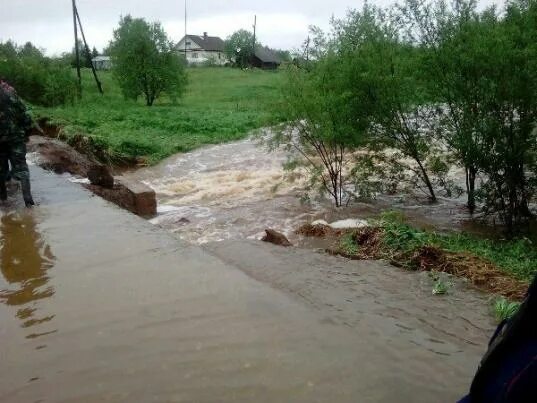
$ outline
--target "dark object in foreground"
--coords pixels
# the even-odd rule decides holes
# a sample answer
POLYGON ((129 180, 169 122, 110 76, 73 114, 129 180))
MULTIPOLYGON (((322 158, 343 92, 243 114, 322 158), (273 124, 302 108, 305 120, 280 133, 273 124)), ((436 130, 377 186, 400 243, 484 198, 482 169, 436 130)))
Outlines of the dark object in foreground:
POLYGON ((26 207, 30 207, 35 204, 32 197, 31 190, 29 170, 26 161, 26 143, 28 139, 28 135, 33 126, 32 120, 26 109, 24 104, 17 94, 15 90, 3 81, 0 81, 0 200, 5 201, 7 198, 6 181, 11 174, 13 178, 20 181, 23 197, 26 207), (11 172, 10 174, 9 165, 11 165, 11 172))
POLYGON ((514 403, 537 402, 537 357, 537 275, 531 284, 526 298, 517 313, 511 319, 501 323, 490 341, 489 348, 482 361, 473 381, 469 395, 461 403, 493 402, 500 403, 514 403))
POLYGON ((278 232, 271 229, 267 229, 265 230, 266 234, 262 239, 262 241, 275 244, 281 246, 288 247, 292 246, 292 245, 286 237, 282 234, 278 232))

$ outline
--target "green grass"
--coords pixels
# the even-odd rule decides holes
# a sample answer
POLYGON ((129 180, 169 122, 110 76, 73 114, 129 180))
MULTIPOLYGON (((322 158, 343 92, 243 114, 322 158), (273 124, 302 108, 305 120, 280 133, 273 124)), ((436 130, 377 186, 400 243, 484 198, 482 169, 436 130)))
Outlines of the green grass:
POLYGON ((391 212, 383 215, 380 221, 385 233, 383 241, 390 249, 400 252, 410 252, 422 246, 435 245, 449 252, 469 253, 478 257, 486 259, 494 264, 501 270, 520 280, 530 281, 537 272, 537 248, 529 239, 523 238, 511 240, 494 240, 479 238, 459 233, 439 233, 420 230, 405 224, 401 218, 391 212))
POLYGON ((185 95, 175 105, 166 98, 157 101, 153 107, 146 107, 141 99, 137 102, 124 99, 110 72, 99 72, 105 94, 99 96, 89 70, 83 72, 83 98, 73 105, 51 108, 34 107, 36 117, 48 117, 51 122, 62 126, 66 135, 82 134, 91 136, 96 142, 105 146, 113 157, 119 158, 145 157, 151 164, 175 153, 189 151, 200 146, 237 140, 245 137, 250 131, 272 123, 270 109, 279 96, 278 89, 282 73, 256 70, 243 71, 229 68, 197 68, 188 70, 189 84, 185 95))
POLYGON ((354 255, 358 253, 358 246, 354 240, 353 233, 347 233, 349 234, 344 234, 341 238, 339 242, 339 246, 340 248, 345 254, 350 255, 354 255))
POLYGON ((510 318, 517 313, 520 307, 520 303, 516 302, 512 302, 506 299, 507 298, 499 297, 494 303, 493 311, 497 321, 499 323, 510 318))

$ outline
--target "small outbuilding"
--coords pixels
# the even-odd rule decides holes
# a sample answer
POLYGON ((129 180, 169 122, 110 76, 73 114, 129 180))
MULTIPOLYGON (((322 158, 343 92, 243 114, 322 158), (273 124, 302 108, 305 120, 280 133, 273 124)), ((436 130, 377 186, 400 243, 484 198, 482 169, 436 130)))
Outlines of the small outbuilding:
POLYGON ((252 62, 253 67, 265 69, 277 69, 281 65, 281 61, 277 54, 270 50, 266 48, 258 48, 255 52, 252 62))
POLYGON ((92 61, 93 65, 96 70, 110 70, 111 68, 111 58, 108 56, 97 56, 92 59, 92 61))

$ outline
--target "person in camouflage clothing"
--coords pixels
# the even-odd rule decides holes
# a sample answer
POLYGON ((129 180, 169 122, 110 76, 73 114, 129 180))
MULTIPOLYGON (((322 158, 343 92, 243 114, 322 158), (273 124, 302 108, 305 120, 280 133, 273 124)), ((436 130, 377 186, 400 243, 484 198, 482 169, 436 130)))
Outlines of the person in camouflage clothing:
POLYGON ((0 80, 0 200, 4 201, 7 199, 6 182, 9 175, 9 164, 11 164, 11 174, 14 179, 20 181, 24 200, 27 207, 34 205, 31 191, 29 170, 26 161, 26 144, 30 131, 33 126, 32 120, 24 104, 17 94, 15 90, 5 82, 0 80))

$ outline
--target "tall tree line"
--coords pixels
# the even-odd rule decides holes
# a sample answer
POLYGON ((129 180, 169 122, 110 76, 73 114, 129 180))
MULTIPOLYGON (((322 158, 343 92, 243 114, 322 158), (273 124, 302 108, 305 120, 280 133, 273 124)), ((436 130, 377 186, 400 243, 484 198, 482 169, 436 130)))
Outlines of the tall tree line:
POLYGON ((343 205, 351 195, 366 193, 365 189, 384 191, 405 181, 415 189, 422 189, 434 203, 440 193, 452 195, 455 187, 447 175, 450 166, 460 165, 466 174, 465 189, 469 211, 500 218, 511 233, 521 224, 532 218, 530 204, 536 194, 537 102, 537 0, 512 0, 502 9, 490 8, 479 12, 475 0, 433 1, 407 0, 401 4, 382 9, 366 3, 362 9, 350 11, 345 18, 333 21, 330 33, 314 29, 308 43, 311 59, 307 66, 290 69, 278 111, 289 124, 274 136, 274 143, 284 143, 298 151, 299 158, 292 166, 302 166, 309 171, 312 186, 319 186, 333 197, 336 205, 343 205))

